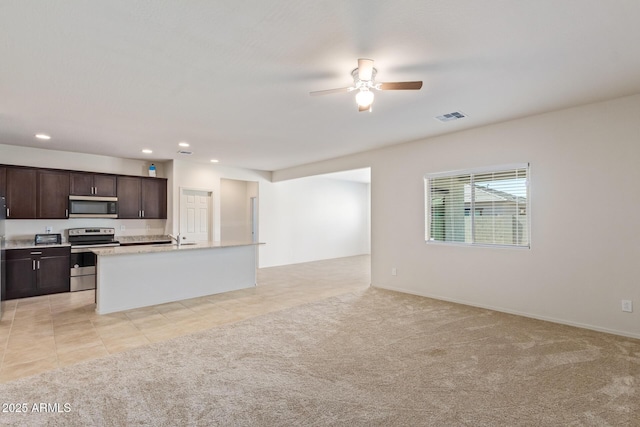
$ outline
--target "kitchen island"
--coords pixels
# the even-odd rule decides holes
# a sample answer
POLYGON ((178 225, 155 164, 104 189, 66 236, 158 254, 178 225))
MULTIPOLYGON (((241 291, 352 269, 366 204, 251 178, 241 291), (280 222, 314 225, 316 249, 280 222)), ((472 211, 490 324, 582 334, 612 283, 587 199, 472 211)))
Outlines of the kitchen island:
POLYGON ((96 310, 98 314, 103 314, 177 301, 252 287, 256 285, 256 253, 259 243, 245 242, 203 242, 192 244, 162 244, 100 248, 92 249, 97 256, 97 265, 96 310))

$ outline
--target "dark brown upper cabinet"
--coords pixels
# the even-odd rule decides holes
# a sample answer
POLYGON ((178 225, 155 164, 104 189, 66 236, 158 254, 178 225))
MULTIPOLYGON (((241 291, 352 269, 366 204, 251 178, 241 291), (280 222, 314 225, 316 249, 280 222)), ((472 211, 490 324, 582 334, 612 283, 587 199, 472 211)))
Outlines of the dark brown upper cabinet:
POLYGON ((0 196, 6 196, 6 167, 0 166, 0 196))
POLYGON ((69 172, 36 168, 6 167, 6 195, 7 219, 64 219, 68 218, 69 172))
POLYGON ((141 178, 141 195, 142 217, 152 219, 167 219, 167 179, 149 178, 141 178))
POLYGON ((69 188, 70 176, 69 172, 52 170, 47 170, 39 169, 37 172, 37 201, 36 205, 37 213, 36 217, 42 219, 64 219, 68 218, 68 210, 69 188))
POLYGON ((114 197, 117 195, 117 177, 114 175, 77 172, 72 172, 70 175, 70 195, 83 196, 91 196, 114 197))
POLYGON ((167 180, 163 178, 148 178, 140 177, 118 176, 117 192, 118 196, 118 218, 125 219, 167 219, 167 180))
POLYGON ((118 213, 118 217, 127 219, 136 218, 141 218, 141 203, 140 199, 141 185, 141 179, 137 177, 118 176, 117 181, 118 213))
POLYGON ((6 191, 7 219, 32 219, 36 218, 37 173, 37 169, 29 168, 7 167, 6 174, 6 191))
POLYGON ((119 218, 134 219, 167 219, 167 178, 125 176, 85 172, 6 165, 1 165, 0 170, 0 194, 6 197, 7 219, 68 219, 68 201, 70 195, 83 196, 118 197, 119 218))

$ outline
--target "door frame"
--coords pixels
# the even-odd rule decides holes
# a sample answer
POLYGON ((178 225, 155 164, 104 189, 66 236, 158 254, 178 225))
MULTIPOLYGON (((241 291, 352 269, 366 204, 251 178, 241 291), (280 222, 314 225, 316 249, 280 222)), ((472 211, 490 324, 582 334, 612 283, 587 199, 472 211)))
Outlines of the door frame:
POLYGON ((259 217, 259 211, 258 196, 251 196, 250 199, 250 208, 251 234, 251 238, 253 243, 258 243, 258 237, 259 225, 258 221, 259 217))
POLYGON ((177 227, 178 231, 178 235, 182 233, 182 213, 183 203, 185 200, 183 195, 184 191, 193 191, 206 192, 210 194, 209 205, 209 214, 207 220, 207 232, 209 241, 214 241, 214 228, 213 230, 215 214, 214 209, 214 189, 210 188, 192 187, 187 187, 179 186, 179 198, 178 221, 177 227))

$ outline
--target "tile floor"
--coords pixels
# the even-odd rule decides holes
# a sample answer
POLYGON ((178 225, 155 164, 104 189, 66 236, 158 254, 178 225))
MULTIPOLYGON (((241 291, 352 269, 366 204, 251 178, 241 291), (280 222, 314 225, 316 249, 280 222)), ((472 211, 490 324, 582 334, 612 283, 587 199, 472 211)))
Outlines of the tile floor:
POLYGON ((95 314, 94 290, 21 299, 2 302, 2 315, 0 319, 0 383, 119 352, 249 318, 365 288, 370 284, 370 256, 352 257, 262 269, 258 271, 258 285, 253 288, 105 315, 95 314))

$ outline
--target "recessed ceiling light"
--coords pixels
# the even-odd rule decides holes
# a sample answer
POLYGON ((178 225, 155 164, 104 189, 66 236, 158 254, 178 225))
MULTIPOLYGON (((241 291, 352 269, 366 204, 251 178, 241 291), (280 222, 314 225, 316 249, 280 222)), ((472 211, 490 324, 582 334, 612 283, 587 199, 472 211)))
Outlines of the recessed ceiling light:
POLYGON ((51 138, 52 137, 46 134, 38 133, 40 134, 36 134, 35 137, 42 140, 50 140, 51 138))
POLYGON ((218 163, 220 161, 216 159, 211 159, 210 162, 214 163, 218 163))
POLYGON ((189 143, 182 141, 181 143, 180 141, 178 145, 182 147, 189 147, 190 145, 189 143))
POLYGON ((153 151, 149 149, 143 149, 142 152, 146 154, 151 154, 153 151))

